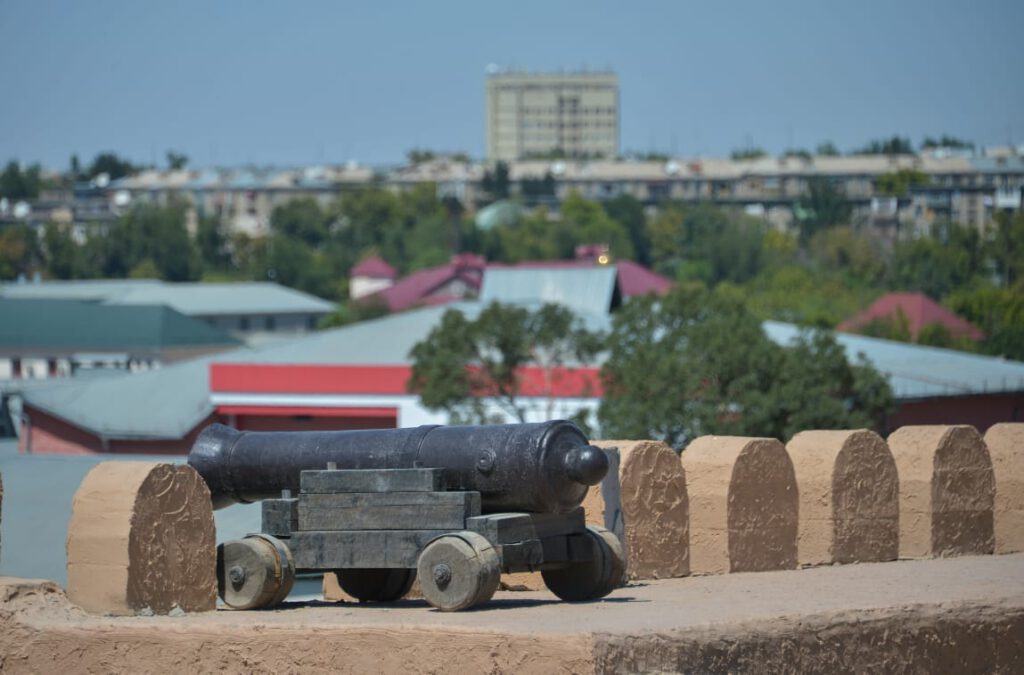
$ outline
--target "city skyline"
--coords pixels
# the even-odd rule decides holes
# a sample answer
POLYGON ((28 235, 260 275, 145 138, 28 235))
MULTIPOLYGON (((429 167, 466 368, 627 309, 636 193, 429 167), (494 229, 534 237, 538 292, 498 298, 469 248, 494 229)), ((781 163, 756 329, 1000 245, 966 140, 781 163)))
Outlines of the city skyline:
POLYGON ((1024 141, 1024 93, 1018 83, 1024 48, 1014 32, 1024 19, 1024 5, 993 1, 962 8, 951 3, 905 2, 894 8, 879 2, 836 7, 794 2, 724 8, 664 3, 618 6, 608 3, 516 3, 516 11, 457 2, 438 7, 389 3, 307 3, 298 7, 236 2, 157 5, 0 2, 0 63, 4 71, 5 102, 0 108, 0 157, 65 170, 73 153, 84 162, 109 149, 136 162, 163 165, 166 150, 185 152, 195 165, 343 163, 352 160, 373 164, 398 163, 414 147, 484 156, 484 91, 489 64, 535 71, 612 69, 621 86, 621 151, 657 151, 686 156, 721 155, 752 144, 773 153, 832 141, 845 152, 876 138, 900 134, 918 144, 925 135, 953 134, 985 146, 1024 141))

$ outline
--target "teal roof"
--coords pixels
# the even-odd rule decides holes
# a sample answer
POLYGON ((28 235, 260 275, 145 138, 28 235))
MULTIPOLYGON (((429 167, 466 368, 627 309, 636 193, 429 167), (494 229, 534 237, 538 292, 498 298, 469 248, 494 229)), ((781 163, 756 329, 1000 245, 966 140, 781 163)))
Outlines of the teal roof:
POLYGON ((184 315, 168 307, 155 305, 107 305, 75 300, 35 299, 13 299, 0 297, 0 350, 38 353, 50 350, 100 351, 157 350, 206 346, 237 345, 239 341, 202 321, 184 315))
POLYGON ((38 283, 12 283, 0 285, 0 297, 13 298, 41 298, 93 300, 110 305, 165 305, 189 316, 229 316, 234 315, 308 313, 315 314, 328 314, 337 307, 332 303, 306 293, 270 282, 166 282, 150 279, 46 281, 38 283))
POLYGON ((508 303, 554 303, 561 304, 581 315, 606 315, 622 300, 617 288, 617 269, 613 266, 600 266, 589 268, 488 268, 480 294, 480 303, 486 305, 493 301, 508 303))

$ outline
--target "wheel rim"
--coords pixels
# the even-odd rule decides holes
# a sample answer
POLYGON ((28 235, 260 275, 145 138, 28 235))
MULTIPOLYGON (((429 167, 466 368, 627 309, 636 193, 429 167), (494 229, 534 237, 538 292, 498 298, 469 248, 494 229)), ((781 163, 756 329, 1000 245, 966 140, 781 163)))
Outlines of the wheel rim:
POLYGON ((220 544, 217 549, 219 594, 226 605, 235 609, 255 609, 271 607, 282 602, 294 585, 295 567, 290 551, 284 543, 268 535, 255 535, 238 540, 233 540, 220 544))
POLYGON ((593 556, 591 560, 572 563, 561 568, 543 571, 542 576, 548 589, 563 600, 572 602, 594 600, 605 596, 620 584, 624 575, 624 558, 620 542, 615 535, 604 528, 596 526, 587 526, 586 535, 592 546, 593 556))

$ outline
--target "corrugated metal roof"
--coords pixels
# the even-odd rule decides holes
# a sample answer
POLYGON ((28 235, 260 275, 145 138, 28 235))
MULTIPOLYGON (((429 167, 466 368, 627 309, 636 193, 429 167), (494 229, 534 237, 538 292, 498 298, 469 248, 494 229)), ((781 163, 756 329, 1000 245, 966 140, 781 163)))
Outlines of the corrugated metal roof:
POLYGON ((210 356, 166 366, 157 370, 84 379, 53 380, 52 385, 24 391, 22 395, 26 403, 103 437, 153 440, 182 438, 214 411, 209 396, 209 364, 214 358, 210 356))
POLYGON ((206 283, 198 282, 165 282, 147 279, 143 280, 112 280, 46 281, 38 283, 11 283, 0 286, 0 297, 18 298, 88 299, 116 305, 164 305, 190 316, 305 313, 330 313, 336 308, 334 304, 306 293, 269 282, 206 283))
MULTIPOLYGON (((186 461, 184 456, 127 455, 79 456, 18 455, 16 441, 0 441, 0 469, 4 486, 2 530, 2 550, 0 554, 0 575, 50 579, 66 586, 66 540, 73 496, 85 474, 100 461, 140 461, 180 463, 186 461)), ((261 531, 261 506, 257 503, 230 507, 214 512, 218 542, 242 537, 249 533, 261 531)))
POLYGON ((495 301, 510 303, 532 302, 537 303, 559 303, 581 314, 605 314, 611 310, 617 284, 617 269, 613 266, 598 266, 587 268, 552 269, 524 268, 487 268, 480 295, 480 302, 485 305, 495 301))
MULTIPOLYGON (((844 333, 836 333, 837 341, 847 350, 847 357, 852 360, 862 353, 880 371, 888 376, 897 399, 910 399, 969 394, 992 393, 1011 391, 1024 391, 1024 363, 952 350, 924 346, 844 333)), ((796 338, 801 329, 794 325, 766 320, 764 327, 769 337, 779 344, 787 344, 796 338)))
POLYGON ((457 309, 472 319, 479 313, 482 304, 475 302, 457 302, 444 306, 435 306, 412 310, 320 332, 286 343, 264 347, 256 352, 239 350, 218 355, 215 362, 239 362, 281 364, 316 364, 395 365, 410 364, 409 353, 414 345, 425 337, 448 309, 457 309))
POLYGON ((238 345, 239 341, 202 321, 184 315, 168 307, 151 305, 139 306, 130 305, 114 306, 73 300, 0 298, 0 350, 11 349, 37 351, 58 348, 82 350, 164 349, 216 345, 238 345))

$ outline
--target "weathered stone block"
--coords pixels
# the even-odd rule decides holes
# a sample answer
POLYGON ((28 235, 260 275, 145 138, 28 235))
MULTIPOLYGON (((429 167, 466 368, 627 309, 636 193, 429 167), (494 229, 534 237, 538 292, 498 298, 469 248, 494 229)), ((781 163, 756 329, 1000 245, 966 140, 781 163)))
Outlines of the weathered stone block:
POLYGON ((1024 423, 1001 423, 993 426, 986 433, 984 439, 989 450, 993 468, 995 484, 994 507, 994 533, 996 553, 1007 553, 1024 551, 1024 423))
POLYGON ((933 425, 929 426, 904 426, 889 436, 888 443, 897 466, 900 482, 900 557, 908 558, 992 553, 994 548, 993 523, 993 508, 995 485, 990 455, 984 441, 974 427, 963 425, 956 426, 933 425))
POLYGON ((842 431, 806 431, 796 434, 786 447, 793 463, 799 494, 798 559, 799 564, 822 564, 882 561, 897 559, 899 550, 899 484, 895 462, 884 440, 870 430, 846 430, 842 431))
POLYGON ((214 610, 217 596, 215 529, 210 493, 204 481, 190 466, 177 464, 109 461, 98 464, 85 476, 74 497, 67 541, 68 593, 70 599, 87 611, 96 613, 131 614, 144 608, 164 614, 176 606, 187 612, 214 610))
POLYGON ((690 568, 693 573, 715 573, 791 569, 797 566, 798 491, 792 463, 782 443, 776 439, 720 436, 704 436, 693 441, 683 452, 681 458, 687 479, 690 519, 690 568))

